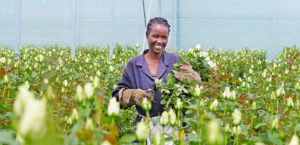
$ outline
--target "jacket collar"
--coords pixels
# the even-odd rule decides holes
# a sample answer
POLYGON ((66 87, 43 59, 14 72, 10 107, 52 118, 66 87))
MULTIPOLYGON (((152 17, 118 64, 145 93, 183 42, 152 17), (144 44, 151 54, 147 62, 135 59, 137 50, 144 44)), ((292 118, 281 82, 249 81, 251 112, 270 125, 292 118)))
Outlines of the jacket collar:
MULTIPOLYGON (((158 67, 157 74, 156 73, 156 78, 160 79, 164 73, 166 71, 169 64, 169 61, 166 55, 166 53, 164 50, 162 53, 158 67)), ((145 50, 144 50, 142 54, 138 56, 136 63, 137 66, 141 66, 142 68, 143 73, 144 73, 149 77, 153 79, 152 75, 151 74, 145 59, 144 55, 149 52, 149 49, 145 50)))

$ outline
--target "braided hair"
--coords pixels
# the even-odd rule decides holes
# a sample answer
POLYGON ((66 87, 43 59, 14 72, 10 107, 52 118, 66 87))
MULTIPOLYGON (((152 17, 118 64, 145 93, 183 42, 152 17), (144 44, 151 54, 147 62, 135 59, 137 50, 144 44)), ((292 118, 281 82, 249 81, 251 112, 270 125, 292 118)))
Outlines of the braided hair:
POLYGON ((170 27, 171 27, 166 19, 161 17, 155 17, 151 19, 150 20, 147 25, 147 32, 150 32, 151 30, 151 26, 154 24, 160 24, 165 26, 168 27, 168 32, 170 32, 170 27))

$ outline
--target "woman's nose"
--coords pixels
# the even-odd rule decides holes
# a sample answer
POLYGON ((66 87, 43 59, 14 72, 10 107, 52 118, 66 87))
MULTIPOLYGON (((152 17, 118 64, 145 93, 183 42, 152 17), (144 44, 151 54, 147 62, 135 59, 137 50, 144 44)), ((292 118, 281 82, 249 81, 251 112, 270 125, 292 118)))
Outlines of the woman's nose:
POLYGON ((158 38, 157 41, 157 43, 163 43, 162 38, 158 38))

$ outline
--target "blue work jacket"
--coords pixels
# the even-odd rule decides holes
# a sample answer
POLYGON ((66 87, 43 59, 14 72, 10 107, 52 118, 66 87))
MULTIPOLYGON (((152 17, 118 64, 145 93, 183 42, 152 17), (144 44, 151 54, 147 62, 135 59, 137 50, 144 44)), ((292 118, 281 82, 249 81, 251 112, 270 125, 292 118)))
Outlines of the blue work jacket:
MULTIPOLYGON (((152 89, 155 83, 154 79, 151 74, 145 59, 144 55, 149 52, 149 49, 146 49, 141 55, 131 58, 125 67, 123 73, 122 77, 119 82, 117 87, 116 87, 112 93, 112 96, 116 97, 119 102, 118 96, 118 92, 123 88, 128 89, 140 89, 145 90, 152 89)), ((156 78, 161 79, 166 82, 166 75, 170 73, 174 68, 173 67, 174 64, 180 62, 179 58, 179 55, 175 53, 168 53, 164 51, 163 52, 161 56, 157 71, 156 78)), ((160 104, 161 97, 162 97, 160 92, 155 90, 154 95, 154 99, 156 103, 152 103, 152 107, 149 113, 151 117, 157 116, 161 114, 163 110, 163 108, 162 104, 160 104)), ((139 114, 135 120, 135 124, 141 120, 142 118, 140 115, 144 116, 146 116, 145 112, 141 107, 136 105, 136 108, 139 114)))

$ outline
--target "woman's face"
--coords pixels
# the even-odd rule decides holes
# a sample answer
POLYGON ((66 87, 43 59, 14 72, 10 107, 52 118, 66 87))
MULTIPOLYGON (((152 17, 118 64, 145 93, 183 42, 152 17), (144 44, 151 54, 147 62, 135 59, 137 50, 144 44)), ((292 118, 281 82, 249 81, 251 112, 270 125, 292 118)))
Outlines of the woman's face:
POLYGON ((168 27, 160 24, 153 24, 151 27, 150 31, 148 31, 146 32, 146 36, 148 40, 148 43, 150 51, 151 51, 158 54, 161 53, 166 46, 168 42, 169 31, 168 27))

